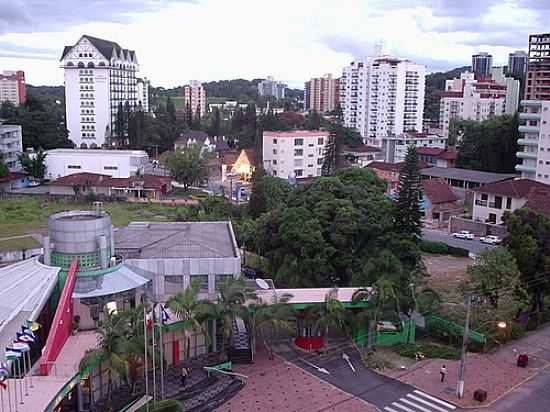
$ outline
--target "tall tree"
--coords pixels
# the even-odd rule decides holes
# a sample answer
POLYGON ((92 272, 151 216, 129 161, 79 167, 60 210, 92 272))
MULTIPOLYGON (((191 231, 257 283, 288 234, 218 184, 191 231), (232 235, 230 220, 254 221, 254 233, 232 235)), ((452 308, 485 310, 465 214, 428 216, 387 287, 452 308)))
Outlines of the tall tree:
POLYGON ((422 190, 418 163, 418 159, 416 147, 412 145, 408 147, 404 162, 400 172, 396 203, 394 211, 394 216, 396 231, 406 235, 412 235, 414 239, 420 239, 422 232, 422 213, 420 205, 422 197, 422 190))
POLYGON ((7 100, 6 100, 2 102, 1 101, 0 110, 0 119, 10 119, 16 116, 17 112, 17 108, 16 107, 11 101, 7 100))
POLYGON ((164 161, 165 165, 169 169, 172 176, 177 182, 183 184, 185 189, 187 189, 192 185, 199 182, 207 175, 207 163, 209 159, 209 156, 200 144, 192 144, 167 155, 164 161))
POLYGON ((317 319, 315 326, 317 329, 324 330, 325 339, 325 343, 328 348, 329 341, 329 328, 334 327, 343 331, 347 332, 349 325, 349 319, 348 314, 342 302, 338 298, 338 288, 334 287, 328 291, 325 297, 325 301, 312 307, 311 311, 317 319))
POLYGON ((263 213, 267 212, 267 200, 265 190, 265 173, 262 167, 257 166, 253 174, 253 179, 252 183, 251 194, 248 204, 248 212, 251 217, 255 219, 259 217, 263 213))
POLYGON ((176 119, 176 112, 175 105, 172 99, 171 99, 169 95, 166 102, 166 111, 168 115, 168 119, 171 123, 175 123, 176 119))
POLYGON ((126 123, 124 107, 122 102, 119 102, 117 109, 115 120, 115 133, 117 144, 120 146, 124 146, 126 123))
POLYGON ((46 168, 45 159, 47 155, 41 148, 35 154, 31 155, 27 153, 22 153, 18 155, 18 159, 24 171, 34 178, 39 179, 43 179, 45 174, 46 168))
POLYGON ((219 109, 216 107, 214 107, 211 114, 210 118, 209 135, 213 137, 216 136, 220 136, 221 134, 221 117, 219 109))
POLYGON ((321 174, 322 172, 322 176, 329 176, 334 175, 338 167, 339 161, 340 143, 337 135, 335 130, 332 130, 325 145, 324 152, 322 167, 321 174))
POLYGON ((4 154, 0 152, 0 178, 3 177, 8 176, 10 173, 9 169, 5 163, 4 160, 3 155, 4 154))
POLYGON ((315 110, 313 110, 305 116, 305 119, 304 126, 306 130, 319 130, 321 126, 321 115, 315 110))

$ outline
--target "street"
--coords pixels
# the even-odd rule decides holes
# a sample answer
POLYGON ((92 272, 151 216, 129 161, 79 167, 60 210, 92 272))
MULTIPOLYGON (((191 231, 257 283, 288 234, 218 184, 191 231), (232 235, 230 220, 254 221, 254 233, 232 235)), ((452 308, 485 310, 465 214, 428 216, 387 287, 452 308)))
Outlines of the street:
POLYGON ((423 238, 427 240, 434 241, 441 241, 446 243, 450 246, 466 249, 472 253, 476 254, 484 250, 493 248, 496 246, 485 244, 480 242, 478 237, 473 240, 467 240, 454 238, 449 234, 438 230, 428 229, 424 228, 423 231, 423 238))
MULTIPOLYGON (((307 353, 294 349, 291 344, 283 343, 278 343, 272 346, 279 355, 319 378, 350 394, 349 400, 357 397, 377 406, 381 411, 390 412, 404 411, 417 412, 441 412, 452 411, 457 412, 461 410, 445 401, 421 391, 412 386, 378 373, 366 367, 361 359, 360 355, 353 346, 348 343, 336 344, 332 355, 322 358, 314 352, 307 353), (349 364, 343 356, 344 353, 349 356, 349 364)), ((346 410, 346 405, 343 401, 337 408, 332 410, 346 410)))

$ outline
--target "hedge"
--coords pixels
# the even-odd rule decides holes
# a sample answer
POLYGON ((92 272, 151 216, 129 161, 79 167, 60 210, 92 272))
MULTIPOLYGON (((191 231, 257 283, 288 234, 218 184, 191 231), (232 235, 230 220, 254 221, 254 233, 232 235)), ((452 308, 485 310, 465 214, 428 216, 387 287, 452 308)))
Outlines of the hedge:
POLYGON ((465 249, 451 246, 447 245, 446 243, 441 241, 421 240, 420 245, 420 249, 422 252, 434 254, 444 255, 446 254, 454 256, 465 257, 469 257, 469 251, 465 249))

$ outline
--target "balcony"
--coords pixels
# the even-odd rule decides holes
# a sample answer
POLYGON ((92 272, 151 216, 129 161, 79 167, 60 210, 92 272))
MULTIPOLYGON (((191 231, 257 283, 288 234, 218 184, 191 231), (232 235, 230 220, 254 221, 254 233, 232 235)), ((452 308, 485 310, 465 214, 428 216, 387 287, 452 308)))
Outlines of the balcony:
POLYGON ((515 166, 515 170, 520 172, 535 173, 536 173, 536 166, 529 166, 521 164, 519 164, 515 166))
POLYGON ((520 151, 516 153, 516 155, 518 158, 527 159, 537 159, 537 153, 533 152, 530 152, 520 151))
POLYGON ((537 100, 522 100, 520 103, 521 106, 528 107, 538 107, 538 108, 542 107, 542 102, 537 100))
POLYGON ((533 126, 521 125, 518 127, 518 131, 521 133, 539 133, 540 129, 539 126, 533 126))
POLYGON ((538 146, 538 140, 536 139, 518 139, 518 145, 531 146, 538 146))
POLYGON ((540 121, 541 119, 541 113, 519 113, 519 119, 522 120, 533 120, 540 121))

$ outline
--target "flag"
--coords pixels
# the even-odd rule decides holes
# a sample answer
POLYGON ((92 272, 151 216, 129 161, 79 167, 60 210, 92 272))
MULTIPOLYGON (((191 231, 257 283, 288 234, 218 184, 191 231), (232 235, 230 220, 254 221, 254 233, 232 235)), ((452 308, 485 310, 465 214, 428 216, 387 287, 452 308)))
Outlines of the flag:
POLYGON ((163 305, 161 303, 160 307, 161 313, 161 320, 163 324, 169 320, 170 320, 170 318, 163 305))
POLYGON ((36 340, 36 336, 32 330, 28 327, 26 326, 22 326, 22 333, 26 334, 26 335, 30 336, 34 339, 36 340))
POLYGON ((6 389, 7 388, 7 384, 4 381, 8 378, 4 377, 0 377, 0 386, 2 389, 6 389))
POLYGON ((7 360, 16 360, 21 357, 21 353, 12 349, 13 348, 7 347, 5 350, 5 355, 7 360))
POLYGON ((0 362, 0 379, 9 377, 9 367, 7 363, 6 362, 2 362, 1 364, 0 362))
POLYGON ((153 326, 153 319, 152 317, 148 312, 145 316, 145 322, 148 329, 151 329, 153 326))
POLYGON ((34 332, 41 328, 41 325, 38 323, 33 321, 27 320, 26 323, 26 327, 30 329, 33 333, 34 332))
POLYGON ((10 349, 17 352, 25 352, 30 350, 30 346, 26 343, 18 342, 13 342, 10 349))
POLYGON ((24 343, 34 343, 34 338, 24 333, 17 332, 17 342, 24 343))

